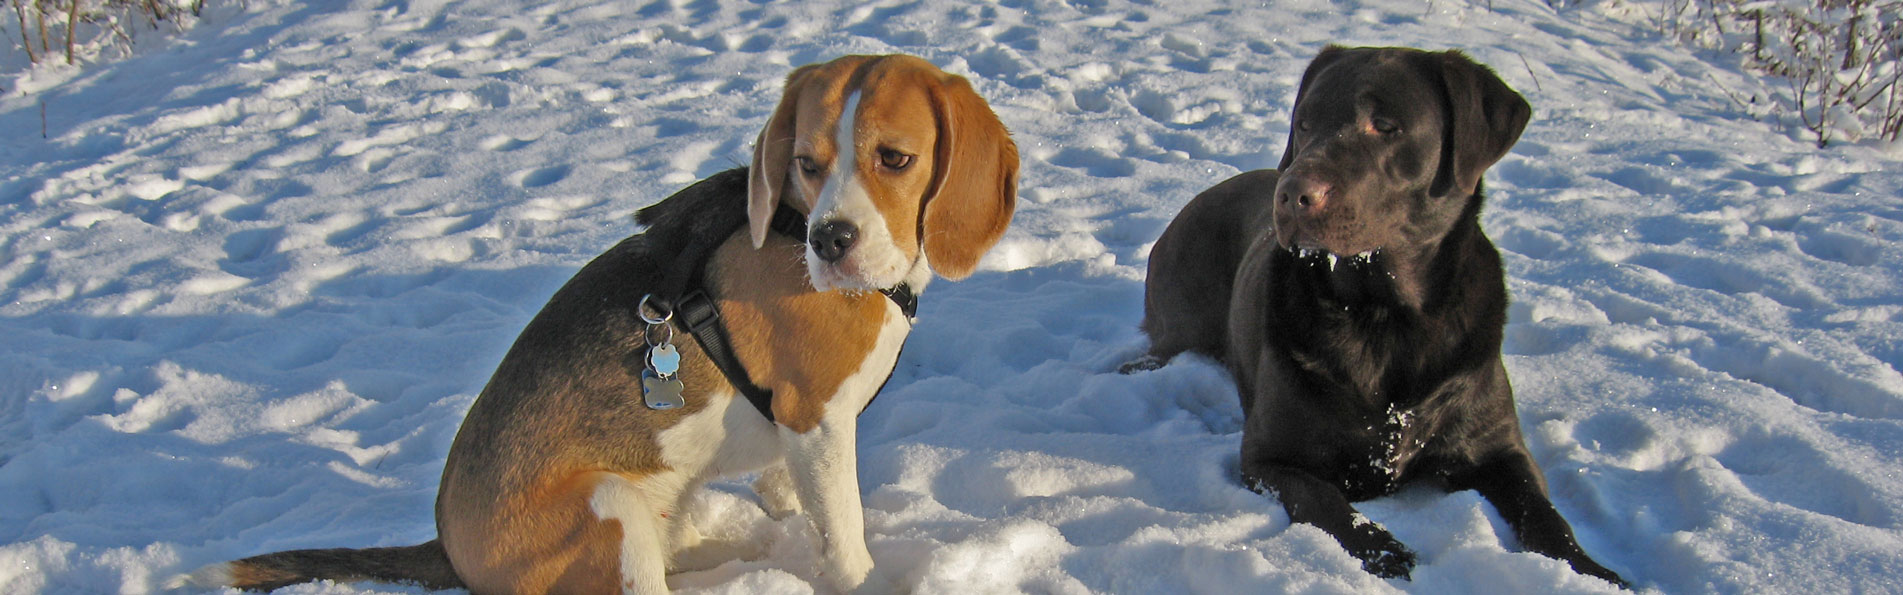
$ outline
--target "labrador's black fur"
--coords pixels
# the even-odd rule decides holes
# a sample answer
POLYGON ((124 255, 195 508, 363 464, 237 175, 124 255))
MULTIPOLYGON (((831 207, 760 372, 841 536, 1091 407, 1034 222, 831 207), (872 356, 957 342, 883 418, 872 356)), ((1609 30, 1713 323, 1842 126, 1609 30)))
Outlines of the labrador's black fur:
POLYGON ((1235 375, 1245 416, 1239 471, 1245 486, 1280 499, 1293 522, 1314 524, 1331 534, 1373 574, 1407 578, 1416 556, 1378 524, 1363 521, 1349 503, 1386 495, 1415 480, 1433 480, 1451 490, 1475 489, 1496 507, 1528 550, 1568 562, 1576 571, 1626 586, 1624 579, 1587 556, 1548 498, 1543 477, 1525 446, 1500 350, 1508 300, 1500 255, 1480 228, 1482 174, 1513 146, 1531 115, 1529 105, 1487 68, 1456 52, 1330 46, 1309 64, 1299 88, 1287 147, 1278 169, 1239 174, 1196 197, 1170 225, 1151 252, 1144 329, 1152 338, 1151 355, 1131 368, 1155 366, 1188 349, 1221 359, 1235 375))

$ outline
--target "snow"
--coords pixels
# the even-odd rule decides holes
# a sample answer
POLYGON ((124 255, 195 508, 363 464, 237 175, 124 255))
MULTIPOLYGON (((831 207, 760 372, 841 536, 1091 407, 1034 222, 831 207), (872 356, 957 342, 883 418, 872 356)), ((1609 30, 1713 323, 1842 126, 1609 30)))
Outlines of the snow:
MULTIPOLYGON (((1359 505, 1422 557, 1412 582, 1375 579, 1328 537, 1236 482, 1240 410, 1225 370, 1194 356, 1149 373, 1115 373, 1146 345, 1138 330, 1145 257, 1164 225, 1193 194, 1237 172, 1276 164, 1301 68, 1327 42, 1465 49, 1528 97, 1536 115, 1514 151, 1490 171, 1485 227, 1505 254, 1513 299, 1505 351, 1529 445, 1586 550, 1644 590, 1715 592, 1903 592, 1903 149, 1868 140, 1816 150, 1792 117, 1757 122, 1732 101, 1766 89, 1723 55, 1677 49, 1648 28, 1644 5, 1606 0, 1558 10, 1539 0, 1225 3, 1204 1, 808 2, 300 2, 252 0, 128 56, 31 69, 7 53, 0 109, 0 441, 0 593, 154 592, 170 576, 212 562, 286 548, 403 545, 431 539, 434 487, 459 420, 518 330, 578 266, 633 230, 630 213, 703 176, 744 163, 791 67, 848 53, 911 52, 969 78, 1013 131, 1024 157, 1018 218, 970 280, 932 283, 893 380, 861 420, 860 473, 876 579, 916 593, 1608 592, 1611 586, 1519 549, 1495 510, 1476 495, 1417 488, 1359 505)), ((817 540, 803 518, 768 519, 741 477, 716 483, 690 505, 707 542, 669 582, 687 593, 801 593, 816 590, 817 540)), ((291 593, 414 593, 405 586, 314 584, 291 593)))

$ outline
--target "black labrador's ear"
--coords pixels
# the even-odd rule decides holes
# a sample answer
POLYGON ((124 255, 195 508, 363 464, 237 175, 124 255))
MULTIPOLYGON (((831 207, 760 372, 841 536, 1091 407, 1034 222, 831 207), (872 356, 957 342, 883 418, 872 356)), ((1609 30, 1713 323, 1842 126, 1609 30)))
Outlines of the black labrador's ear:
POLYGON ((1446 106, 1442 153, 1438 173, 1429 190, 1432 196, 1469 196, 1478 191, 1481 178, 1486 169, 1503 157, 1519 138, 1530 118, 1530 106, 1519 94, 1510 88, 1490 69, 1473 61, 1457 50, 1430 54, 1431 61, 1439 72, 1446 106))
POLYGON ((1290 126, 1283 155, 1276 169, 1285 171, 1292 163, 1296 150, 1295 142, 1298 122, 1293 118, 1307 92, 1310 85, 1319 73, 1348 55, 1348 48, 1332 44, 1327 46, 1311 60, 1302 77, 1294 103, 1290 107, 1291 117, 1290 126))

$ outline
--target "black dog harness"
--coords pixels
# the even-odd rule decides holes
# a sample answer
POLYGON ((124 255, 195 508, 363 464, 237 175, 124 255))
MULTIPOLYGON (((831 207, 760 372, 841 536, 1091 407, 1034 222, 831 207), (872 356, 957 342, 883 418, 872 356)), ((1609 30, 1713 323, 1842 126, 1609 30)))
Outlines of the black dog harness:
MULTIPOLYGON (((714 300, 705 292, 705 265, 711 250, 726 238, 696 240, 684 249, 661 284, 661 292, 652 295, 661 307, 670 309, 675 317, 674 321, 692 335, 702 350, 731 384, 736 387, 768 421, 776 421, 771 407, 773 391, 750 382, 751 377, 733 350, 732 343, 714 300)), ((770 230, 805 243, 807 236, 807 216, 782 204, 776 211, 769 225, 770 230)), ((902 284, 880 292, 899 306, 908 319, 916 318, 918 299, 908 284, 902 284)))

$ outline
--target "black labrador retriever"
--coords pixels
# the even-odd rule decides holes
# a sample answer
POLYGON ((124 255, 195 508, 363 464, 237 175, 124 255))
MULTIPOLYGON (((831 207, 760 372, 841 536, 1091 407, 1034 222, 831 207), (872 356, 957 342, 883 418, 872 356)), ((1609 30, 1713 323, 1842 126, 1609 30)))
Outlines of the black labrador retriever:
POLYGON ((1627 586, 1623 578, 1588 557, 1548 498, 1543 476, 1524 445, 1501 350, 1507 303, 1501 256, 1480 228, 1482 174, 1513 146, 1531 115, 1528 104, 1488 69, 1458 52, 1329 46, 1308 65, 1298 91, 1289 140, 1279 168, 1238 174, 1195 197, 1161 235, 1150 256, 1143 328, 1153 341, 1150 353, 1125 370, 1152 368, 1189 349, 1223 360, 1235 378, 1246 417, 1239 466, 1245 486, 1280 499, 1293 522, 1310 523, 1333 535, 1370 573, 1407 578, 1416 556, 1383 528, 1360 517, 1350 503, 1386 495, 1415 480, 1435 480, 1451 490, 1476 490, 1497 508, 1527 549, 1567 562, 1575 571, 1627 586))

